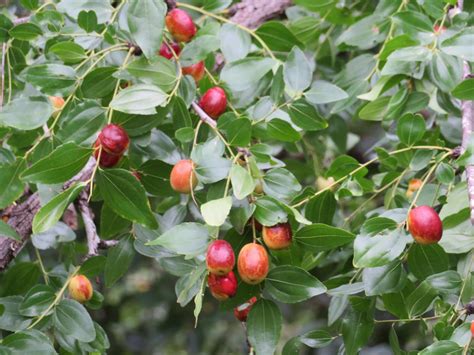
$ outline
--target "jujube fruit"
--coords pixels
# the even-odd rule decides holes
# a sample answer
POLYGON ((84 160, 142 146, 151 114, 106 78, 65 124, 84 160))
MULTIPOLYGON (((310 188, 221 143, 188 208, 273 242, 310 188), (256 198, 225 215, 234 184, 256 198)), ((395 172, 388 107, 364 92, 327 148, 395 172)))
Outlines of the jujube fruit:
POLYGON ((92 285, 90 281, 86 276, 82 275, 75 275, 70 281, 68 287, 69 293, 71 298, 81 303, 87 302, 91 299, 93 294, 93 290, 92 285))
POLYGON ((49 96, 49 99, 53 106, 55 110, 59 110, 63 108, 65 102, 64 98, 57 96, 49 96))
POLYGON ((171 59, 174 57, 173 52, 173 50, 177 57, 179 55, 181 51, 181 47, 176 43, 172 43, 170 44, 163 42, 161 46, 158 54, 167 59, 171 59))
POLYGON ((210 273, 218 275, 223 275, 229 273, 233 268, 235 264, 235 255, 231 245, 227 241, 223 240, 217 240, 212 242, 209 246, 207 251, 206 258, 207 267, 210 273))
POLYGON ((129 144, 129 139, 128 135, 125 130, 121 127, 115 124, 109 124, 103 128, 98 137, 98 141, 99 141, 102 147, 106 152, 116 155, 120 155, 124 153, 127 148, 129 144))
POLYGON ((248 243, 241 250, 238 257, 237 263, 239 275, 243 281, 249 284, 257 284, 263 281, 267 275, 269 270, 269 259, 267 251, 262 245, 255 243, 248 243))
POLYGON ((410 211, 407 221, 408 225, 408 229, 415 241, 421 244, 430 244, 437 243, 441 239, 443 232, 442 222, 437 212, 431 206, 418 206, 410 211))
POLYGON ((225 275, 221 275, 209 274, 208 277, 208 285, 211 293, 217 300, 222 301, 226 300, 231 297, 235 295, 237 291, 237 284, 238 286, 237 280, 235 275, 232 271, 225 275))
POLYGON ((199 101, 199 105, 211 118, 216 119, 223 113, 225 112, 227 104, 227 98, 225 92, 222 88, 218 87, 213 87, 206 91, 199 101))
POLYGON ((263 226, 262 233, 263 239, 266 246, 270 249, 277 250, 286 248, 290 246, 292 241, 292 234, 291 227, 289 223, 282 223, 272 226, 263 226))
POLYGON ((192 76, 196 83, 201 80, 204 76, 205 72, 205 66, 203 61, 198 62, 189 66, 183 67, 182 66, 182 71, 183 75, 188 75, 192 76))
POLYGON ((190 160, 181 160, 174 166, 171 172, 170 177, 170 183, 172 188, 176 191, 182 193, 190 193, 196 186, 198 182, 197 178, 194 172, 194 163, 190 160))
POLYGON ((257 299, 256 297, 252 297, 249 301, 235 308, 234 309, 234 314, 237 319, 242 322, 246 322, 248 315, 257 299))
POLYGON ((409 198, 411 198, 416 191, 419 190, 422 184, 422 180, 418 179, 411 179, 408 184, 408 188, 406 192, 406 196, 409 198))
POLYGON ((174 9, 169 11, 165 19, 167 29, 170 33, 177 41, 184 42, 189 42, 193 38, 196 33, 196 27, 192 18, 186 11, 179 9, 174 9))
POLYGON ((100 158, 99 165, 104 168, 107 168, 115 166, 120 160, 122 156, 121 154, 117 155, 116 155, 106 152, 103 148, 101 152, 100 150, 100 143, 97 139, 94 145, 94 157, 99 160, 99 152, 100 154, 100 158))

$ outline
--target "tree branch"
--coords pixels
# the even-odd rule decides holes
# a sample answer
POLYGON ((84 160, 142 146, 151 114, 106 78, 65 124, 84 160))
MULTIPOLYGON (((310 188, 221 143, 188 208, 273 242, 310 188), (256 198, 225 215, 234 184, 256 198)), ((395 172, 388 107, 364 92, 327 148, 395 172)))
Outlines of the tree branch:
POLYGON ((193 101, 191 104, 192 107, 197 114, 201 120, 210 126, 214 128, 218 127, 216 121, 209 116, 197 103, 193 101))
MULTIPOLYGON (((21 240, 17 241, 10 238, 0 236, 0 271, 4 270, 9 264, 18 254, 24 247, 32 232, 32 225, 33 219, 41 206, 38 193, 34 193, 23 202, 5 209, 2 214, 2 218, 7 221, 10 226, 17 231, 21 238, 21 240)), ((81 181, 87 181, 90 177, 94 168, 96 161, 92 156, 81 171, 63 185, 63 191, 76 182, 81 181)))
MULTIPOLYGON (((472 100, 466 100, 461 102, 462 120, 462 154, 467 149, 473 134, 474 124, 474 104, 472 100)), ((469 204, 471 213, 470 214, 470 219, 473 226, 474 224, 474 165, 466 165, 466 176, 468 192, 469 204)), ((464 60, 463 71, 463 79, 469 78, 470 74, 470 67, 468 62, 464 60)), ((458 0, 458 8, 461 12, 463 9, 463 0, 458 0)))
POLYGON ((230 20, 234 22, 249 28, 256 28, 266 21, 280 15, 292 4, 292 0, 244 0, 232 6, 230 10, 231 17, 230 20))

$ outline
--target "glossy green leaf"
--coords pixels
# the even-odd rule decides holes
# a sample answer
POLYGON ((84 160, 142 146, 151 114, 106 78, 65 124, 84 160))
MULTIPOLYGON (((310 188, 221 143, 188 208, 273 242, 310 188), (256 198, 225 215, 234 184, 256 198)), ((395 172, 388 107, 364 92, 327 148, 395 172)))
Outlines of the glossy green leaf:
POLYGON ((59 42, 50 47, 49 52, 53 53, 59 57, 63 62, 68 63, 76 63, 81 61, 85 59, 86 57, 84 48, 74 42, 59 42))
POLYGON ((74 143, 67 143, 60 146, 47 156, 34 164, 27 169, 21 174, 21 178, 26 181, 35 183, 52 184, 64 182, 76 175, 84 166, 87 162, 92 154, 92 148, 86 148, 79 146, 74 143))
POLYGON ((288 303, 295 303, 303 301, 326 292, 326 287, 315 277, 310 274, 306 271, 300 268, 292 266, 277 266, 279 267, 272 268, 266 278, 265 287, 266 289, 272 297, 281 302, 288 303))
POLYGON ((18 159, 15 163, 11 164, 4 164, 0 165, 0 169, 2 173, 0 175, 0 208, 4 208, 12 203, 20 197, 24 190, 24 185, 19 176, 26 167, 26 162, 22 159, 18 159))
POLYGON ((2 237, 6 237, 19 241, 21 241, 21 237, 17 232, 16 230, 12 228, 12 227, 2 220, 0 220, 0 234, 2 237))
POLYGON ((107 255, 107 259, 105 265, 104 273, 105 277, 105 283, 106 287, 110 287, 114 285, 128 270, 133 260, 135 254, 133 246, 133 242, 131 234, 129 236, 122 238, 118 244, 112 248, 110 250, 107 255))
POLYGON ((116 79, 112 76, 117 70, 117 68, 111 67, 101 67, 93 70, 85 76, 81 86, 81 90, 85 98, 101 98, 106 96, 111 93, 114 89, 116 84, 116 79))
POLYGON ((260 299, 257 303, 253 305, 252 309, 249 314, 247 321, 248 340, 253 347, 257 355, 273 354, 277 345, 280 336, 282 323, 282 316, 280 311, 276 304, 271 301, 263 299, 260 299))
POLYGON ((186 255, 198 255, 204 252, 207 248, 209 237, 209 233, 207 229, 204 225, 196 223, 183 223, 170 229, 161 235, 159 238, 148 243, 148 245, 160 245, 179 254, 186 255))
POLYGON ((296 45, 302 45, 299 41, 290 30, 288 30, 282 22, 273 21, 269 21, 263 23, 256 31, 257 34, 267 45, 272 51, 288 52, 296 45))
POLYGON ((400 262, 395 261, 390 264, 374 268, 367 268, 363 269, 362 278, 367 296, 373 296, 388 293, 398 292, 404 287, 407 276, 400 262))
POLYGON ((36 25, 32 23, 25 23, 17 25, 9 30, 9 32, 10 36, 16 39, 26 41, 30 41, 35 39, 39 36, 43 34, 41 28, 36 25))
POLYGON ((474 100, 474 78, 468 78, 462 82, 457 86, 456 86, 452 92, 452 95, 457 98, 464 100, 474 100))
POLYGON ((0 125, 14 128, 22 130, 32 130, 42 126, 47 122, 53 112, 53 108, 49 100, 42 96, 23 96, 13 100, 4 107, 0 114, 0 125), (21 116, 21 121, 17 118, 21 116))
POLYGON ((315 250, 321 251, 334 249, 354 241, 354 235, 351 233, 345 230, 320 223, 305 226, 296 232, 294 237, 297 242, 305 247, 315 250))
POLYGON ((76 81, 76 71, 71 67, 58 64, 41 64, 29 66, 24 70, 22 74, 25 80, 46 94, 57 96, 62 96, 69 93, 76 81))
POLYGON ((153 229, 157 227, 156 221, 151 211, 150 205, 144 188, 132 174, 131 172, 121 169, 108 169, 106 170, 99 170, 97 176, 97 183, 104 201, 120 216, 133 222, 142 224, 153 229))
POLYGON ((251 42, 251 38, 249 34, 236 26, 232 24, 227 23, 223 25, 219 33, 220 45, 221 50, 227 62, 232 62, 246 57, 250 50, 251 42))
POLYGON ((94 340, 96 335, 92 320, 89 314, 83 306, 77 302, 69 299, 63 299, 56 307, 53 316, 54 327, 60 332, 80 341, 87 342, 94 340))
POLYGON ((212 226, 218 227, 222 225, 225 221, 229 213, 232 206, 232 199, 230 196, 218 199, 209 201, 201 205, 201 213, 203 218, 207 225, 212 226))
POLYGON ((230 177, 232 185, 232 190, 234 195, 237 199, 242 200, 253 192, 255 187, 255 184, 253 179, 249 172, 249 171, 237 164, 233 164, 230 173, 230 177))
POLYGON ((401 141, 402 142, 408 145, 413 145, 422 138, 426 130, 425 121, 421 115, 417 115, 407 114, 402 117, 399 121, 397 127, 397 134, 401 141))

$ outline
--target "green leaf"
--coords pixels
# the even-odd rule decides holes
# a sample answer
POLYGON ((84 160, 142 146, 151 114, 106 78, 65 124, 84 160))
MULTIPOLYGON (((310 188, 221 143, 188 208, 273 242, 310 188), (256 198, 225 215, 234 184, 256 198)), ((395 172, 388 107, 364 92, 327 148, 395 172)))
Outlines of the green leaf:
POLYGON ((237 118, 234 113, 231 112, 223 114, 219 119, 218 124, 218 129, 223 131, 227 137, 230 145, 237 146, 247 146, 250 142, 252 130, 252 124, 250 120, 245 117, 237 118))
POLYGON ((248 316, 247 323, 248 340, 254 349, 257 355, 273 354, 277 345, 281 332, 282 316, 280 310, 274 302, 265 299, 261 299, 256 303, 254 304, 248 316))
POLYGON ((308 299, 326 292, 326 287, 316 278, 301 268, 292 266, 279 266, 270 270, 270 271, 266 278, 265 288, 273 298, 281 302, 288 303, 297 303, 308 299))
POLYGON ((359 111, 359 117, 364 120, 375 121, 382 121, 386 114, 388 109, 388 104, 391 98, 387 96, 382 96, 367 104, 359 111))
POLYGON ((3 330, 15 332, 21 330, 26 329, 31 322, 30 319, 23 316, 19 313, 19 306, 23 300, 23 296, 10 296, 1 298, 0 299, 0 304, 3 311, 0 315, 0 328, 3 330))
POLYGON ((352 306, 348 315, 344 320, 342 326, 342 334, 346 353, 349 355, 357 354, 362 347, 366 344, 374 329, 374 304, 373 300, 356 297, 352 297, 351 302, 352 306))
POLYGON ((128 235, 127 237, 121 239, 119 243, 108 251, 104 272, 105 278, 105 283, 106 287, 112 287, 128 270, 133 260, 135 254, 133 244, 132 236, 128 235))
POLYGON ((400 262, 399 261, 395 261, 390 264, 374 268, 367 268, 363 269, 362 278, 367 296, 372 296, 381 295, 387 293, 392 293, 400 291, 404 286, 407 279, 407 276, 400 262))
POLYGON ((317 251, 321 251, 334 249, 354 241, 354 235, 351 233, 342 229, 333 227, 322 223, 318 223, 302 227, 296 232, 294 237, 297 242, 307 248, 317 251))
POLYGON ((474 30, 471 26, 459 32, 455 35, 441 42, 440 49, 445 53, 458 57, 462 59, 470 62, 474 61, 474 54, 472 50, 472 44, 474 40, 474 30))
POLYGON ((310 200, 306 206, 305 211, 305 217, 314 223, 332 224, 332 223, 336 209, 337 203, 333 193, 327 189, 326 191, 318 195, 310 200))
POLYGON ((312 70, 310 65, 305 55, 301 49, 296 46, 294 46, 289 54, 285 63, 283 71, 285 84, 292 90, 296 92, 301 92, 307 89, 311 85, 312 79, 312 70))
POLYGON ((175 85, 177 80, 176 71, 176 65, 171 61, 159 55, 151 60, 141 57, 135 60, 126 67, 129 74, 146 84, 149 84, 157 86, 165 92, 172 90, 175 85))
POLYGON ((0 208, 4 208, 8 206, 16 200, 21 196, 24 190, 24 185, 20 178, 21 172, 25 169, 26 165, 25 160, 19 159, 12 164, 4 164, 0 165, 0 169, 2 173, 0 175, 0 208))
POLYGON ((299 336, 299 341, 305 345, 312 348, 322 348, 327 346, 331 343, 334 338, 330 334, 327 330, 314 330, 299 336))
POLYGON ((353 263, 356 268, 370 267, 376 267, 385 265, 396 259, 404 251, 406 244, 412 239, 400 228, 393 230, 386 230, 374 236, 364 235, 358 235, 354 242, 354 258, 353 263))
POLYGON ((335 0, 294 0, 295 4, 303 7, 309 10, 314 12, 318 12, 331 6, 335 4, 335 0))
POLYGON ((97 184, 104 201, 119 215, 124 218, 137 223, 142 224, 150 228, 155 229, 157 225, 155 218, 152 213, 148 199, 144 188, 132 173, 126 170, 120 169, 108 169, 106 170, 99 170, 97 176, 97 184))
POLYGON ((16 230, 12 228, 12 227, 2 220, 0 220, 0 234, 2 237, 6 237, 19 241, 21 241, 21 237, 16 231, 16 230))
POLYGON ((249 57, 244 59, 239 60, 226 64, 222 70, 220 76, 220 80, 226 83, 234 89, 237 90, 245 90, 258 81, 271 70, 275 63, 271 58, 259 58, 249 57))
POLYGON ((39 0, 20 0, 20 4, 25 8, 29 10, 36 10, 39 6, 39 0))
POLYGON ((58 56, 63 62, 68 63, 77 63, 85 59, 86 57, 84 48, 74 42, 58 42, 49 48, 50 52, 58 56))
POLYGON ((92 153, 92 149, 79 146, 74 143, 67 143, 60 146, 47 156, 37 162, 27 169, 21 174, 21 178, 26 181, 35 183, 54 184, 64 182, 68 180, 78 173, 82 169, 89 159, 92 153))
MULTIPOLYGON (((54 347, 51 343, 50 338, 46 334, 34 329, 17 332, 6 337, 2 341, 2 345, 6 347, 10 350, 12 354, 30 354, 53 355, 57 354, 54 347)), ((10 354, 10 351, 7 351, 6 354, 10 354)))
POLYGON ((452 341, 448 340, 442 340, 434 343, 429 346, 418 353, 420 355, 436 355, 457 354, 461 354, 462 350, 462 347, 458 344, 452 341))
POLYGON ((139 167, 139 173, 141 177, 140 181, 143 185, 148 193, 158 196, 165 196, 171 194, 173 191, 170 184, 170 175, 172 168, 172 166, 157 160, 149 160, 139 167))
POLYGON ((319 113, 314 106, 307 103, 303 98, 289 105, 289 114, 293 123, 299 127, 306 131, 315 131, 324 129, 328 127, 328 123, 319 113))
POLYGON ((438 181, 442 183, 447 185, 454 181, 455 173, 453 169, 453 168, 449 165, 445 163, 440 163, 442 164, 439 164, 436 170, 436 177, 438 181))
POLYGON ((31 41, 35 39, 39 36, 43 34, 41 28, 36 25, 32 23, 25 23, 17 25, 9 30, 9 32, 10 36, 16 39, 26 41, 31 41))
POLYGON ((431 275, 448 270, 449 266, 449 260, 448 256, 441 246, 437 244, 426 245, 422 245, 415 243, 410 249, 408 256, 408 269, 414 276, 420 280, 424 280, 431 275))
POLYGON ((267 21, 262 24, 256 31, 256 33, 267 45, 271 50, 281 52, 289 52, 295 45, 302 46, 302 45, 292 32, 286 28, 282 22, 272 21, 267 21))
POLYGON ((310 103, 315 104, 323 104, 330 103, 338 101, 343 100, 349 97, 347 93, 343 90, 337 86, 326 81, 321 80, 317 80, 313 82, 313 83, 309 91, 305 92, 305 96, 310 103))
POLYGON ((98 21, 98 19, 96 14, 93 10, 87 11, 84 10, 79 13, 78 18, 78 25, 88 33, 90 33, 97 29, 98 21))
POLYGON ((23 96, 13 100, 5 106, 0 113, 0 125, 15 128, 21 130, 34 130, 44 125, 50 117, 53 112, 53 108, 50 101, 46 98, 42 96, 23 96), (21 120, 17 118, 21 116, 21 120))
POLYGON ((286 142, 295 142, 301 139, 301 135, 287 122, 280 119, 272 119, 267 125, 267 132, 270 137, 274 139, 279 140, 286 142))
POLYGON ((257 200, 256 205, 256 209, 254 215, 258 222, 265 226, 272 226, 281 223, 288 222, 287 214, 281 206, 272 199, 268 197, 262 197, 257 200))
POLYGON ((206 224, 217 227, 223 225, 229 213, 232 206, 232 197, 228 196, 226 197, 209 201, 201 205, 201 213, 206 224))
POLYGON ((192 128, 192 120, 188 108, 186 104, 182 98, 177 95, 173 100, 173 104, 172 115, 174 127, 177 129, 187 127, 192 128))
POLYGON ((105 114, 106 111, 96 102, 88 100, 81 103, 69 111, 63 116, 61 126, 56 135, 57 138, 63 142, 72 142, 79 144, 86 142, 92 136, 102 128, 107 122, 105 114))
POLYGON ((60 332, 80 341, 85 342, 89 342, 94 340, 96 336, 95 329, 91 318, 89 314, 83 306, 77 302, 69 299, 63 299, 56 307, 53 316, 54 327, 60 332))
POLYGON ((263 189, 265 193, 269 196, 274 198, 288 201, 298 193, 302 188, 295 176, 288 170, 283 168, 270 169, 264 176, 263 181, 263 189))
POLYGON ((213 35, 202 35, 194 38, 191 42, 187 43, 179 57, 182 66, 188 66, 194 64, 207 58, 209 54, 219 49, 220 45, 218 37, 213 35))
POLYGON ((164 104, 167 98, 167 94, 162 91, 159 87, 148 84, 137 84, 120 91, 118 95, 111 101, 110 106, 113 110, 121 112, 133 114, 148 115, 156 113, 156 107, 164 104))
POLYGON ((409 315, 410 319, 411 318, 422 315, 430 309, 433 302, 438 293, 431 287, 427 281, 423 281, 408 297, 406 301, 407 306, 409 315))
POLYGON ((401 24, 407 28, 414 31, 429 32, 433 32, 433 25, 430 20, 427 16, 420 12, 410 11, 403 11, 395 14, 392 17, 396 22, 401 24))
POLYGON ((457 98, 463 100, 474 100, 474 78, 470 78, 466 79, 457 86, 456 86, 452 92, 452 95, 457 98))
POLYGON ((160 245, 176 253, 183 255, 188 255, 193 256, 198 255, 206 251, 209 239, 209 233, 207 229, 204 225, 196 223, 182 223, 168 230, 155 240, 146 244, 149 245, 160 245))
MULTIPOLYGON (((19 307, 19 313, 24 316, 33 317, 38 316, 47 311, 49 307, 53 302, 55 297, 55 293, 53 288, 47 285, 37 285, 30 290, 29 290, 19 307)), ((51 309, 48 313, 45 313, 45 315, 49 315, 52 311, 51 309)))
POLYGON ((463 282, 459 273, 453 270, 449 270, 444 272, 432 275, 426 278, 426 282, 436 291, 439 293, 443 293, 448 294, 458 293, 462 286, 463 282))
POLYGON ((421 140, 426 130, 425 121, 421 115, 405 114, 399 121, 397 127, 397 134, 401 141, 402 142, 410 146, 421 140))
POLYGON ((22 75, 26 81, 48 95, 59 96, 64 96, 70 93, 74 84, 76 83, 76 72, 72 67, 58 64, 41 64, 29 66, 22 72, 22 75))
POLYGON ((244 168, 237 164, 233 164, 230 171, 230 177, 232 185, 233 193, 237 199, 242 200, 253 192, 255 187, 255 183, 253 179, 248 170, 244 168))
POLYGON ((448 92, 452 91, 461 80, 463 76, 463 64, 461 59, 444 53, 440 51, 434 54, 433 58, 430 63, 429 70, 430 77, 434 84, 440 88, 444 92, 448 92))
POLYGON ((226 23, 223 24, 219 33, 220 41, 220 47, 223 54, 227 62, 231 62, 245 58, 248 54, 250 50, 251 42, 251 38, 249 34, 236 26, 237 25, 226 23))
POLYGON ((117 70, 117 68, 111 67, 101 67, 93 70, 85 76, 81 86, 81 90, 85 98, 100 98, 104 97, 108 95, 114 90, 117 80, 112 76, 117 70))
POLYGON ((104 23, 110 20, 112 13, 114 9, 108 1, 100 0, 85 0, 81 1, 73 0, 63 0, 58 4, 57 8, 59 11, 64 12, 72 18, 77 19, 81 11, 93 11, 96 13, 99 23, 104 23))
POLYGON ((163 0, 130 0, 127 15, 128 26, 133 39, 142 50, 146 57, 149 58, 156 56, 161 45, 167 7, 163 0))
POLYGON ((57 195, 53 198, 45 205, 40 209, 33 219, 32 228, 34 234, 42 233, 50 228, 57 223, 62 216, 65 210, 73 201, 86 185, 86 183, 77 183, 61 193, 57 195))

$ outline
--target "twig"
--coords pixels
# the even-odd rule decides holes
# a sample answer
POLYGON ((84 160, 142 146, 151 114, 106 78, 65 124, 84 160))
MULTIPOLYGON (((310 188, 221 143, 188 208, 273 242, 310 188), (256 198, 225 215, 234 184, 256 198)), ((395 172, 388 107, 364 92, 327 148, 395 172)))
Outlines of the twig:
POLYGON ((86 259, 90 257, 98 255, 98 251, 99 247, 100 239, 97 233, 97 229, 94 220, 94 215, 88 203, 88 192, 85 188, 80 194, 77 203, 78 208, 81 214, 83 220, 87 238, 88 253, 86 259))
POLYGON ((29 22, 30 18, 30 16, 28 16, 19 18, 13 20, 13 24, 16 25, 23 24, 29 22))
POLYGON ((201 120, 213 128, 215 128, 218 126, 217 125, 216 121, 211 118, 197 103, 193 101, 191 104, 194 110, 197 114, 201 120))
POLYGON ((7 48, 7 43, 5 42, 2 47, 2 55, 0 73, 1 71, 1 86, 0 91, 1 89, 0 96, 0 110, 2 110, 3 106, 4 97, 4 93, 5 73, 5 59, 7 48))

